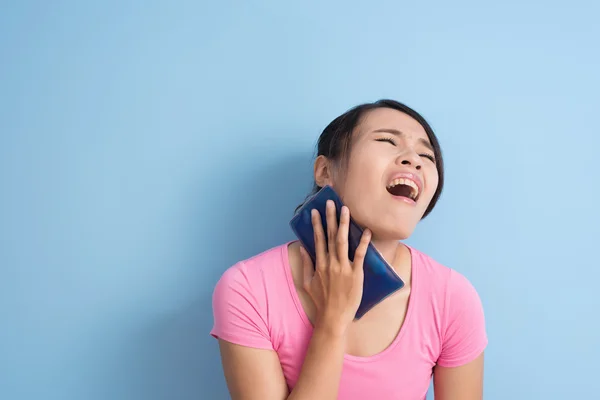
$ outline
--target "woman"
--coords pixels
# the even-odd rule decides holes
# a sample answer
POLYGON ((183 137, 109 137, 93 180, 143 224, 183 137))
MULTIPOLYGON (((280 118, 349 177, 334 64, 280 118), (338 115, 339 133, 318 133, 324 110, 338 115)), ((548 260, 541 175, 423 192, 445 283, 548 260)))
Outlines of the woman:
POLYGON ((230 267, 219 280, 213 295, 214 326, 211 334, 219 340, 224 373, 233 400, 307 399, 316 400, 351 399, 425 399, 432 375, 436 400, 460 400, 481 399, 483 390, 483 352, 487 342, 483 311, 478 294, 466 278, 400 241, 409 237, 418 222, 434 208, 443 187, 443 161, 438 141, 429 125, 417 112, 396 101, 383 100, 353 108, 330 123, 320 136, 314 168, 315 190, 331 184, 345 204, 339 226, 335 222, 334 207, 328 207, 328 232, 323 231, 318 213, 313 212, 313 224, 318 251, 315 266, 297 241, 278 246, 230 267), (358 321, 353 320, 362 296, 362 257, 370 240, 406 283, 405 287, 376 306, 358 321), (366 230, 353 264, 347 258, 347 233, 350 210, 355 221, 366 230), (329 235, 329 247, 325 246, 324 235, 329 235))

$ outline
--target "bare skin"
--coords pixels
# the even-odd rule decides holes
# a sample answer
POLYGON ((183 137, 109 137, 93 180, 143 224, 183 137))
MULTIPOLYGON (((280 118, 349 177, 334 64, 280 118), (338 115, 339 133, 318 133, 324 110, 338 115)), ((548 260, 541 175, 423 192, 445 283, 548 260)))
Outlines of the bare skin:
MULTIPOLYGON (((437 187, 437 170, 429 158, 426 133, 418 123, 403 113, 388 109, 379 109, 370 112, 364 119, 354 142, 349 164, 344 170, 320 156, 315 163, 315 180, 320 186, 331 185, 341 194, 346 205, 339 228, 328 221, 329 232, 324 232, 318 218, 313 218, 318 254, 315 268, 296 242, 289 246, 290 263, 295 285, 303 307, 314 328, 306 357, 296 387, 289 393, 277 354, 273 351, 254 349, 220 341, 223 368, 232 400, 337 399, 344 354, 366 357, 379 353, 390 345, 400 330, 410 301, 411 281, 411 263, 409 250, 398 241, 408 237, 423 214, 437 187), (375 307, 356 323, 353 318, 362 296, 362 269, 360 256, 352 264, 347 258, 347 240, 348 208, 352 209, 353 217, 359 224, 368 227, 365 243, 370 240, 408 285, 375 307), (424 185, 416 205, 406 206, 394 199, 390 200, 385 185, 390 174, 397 171, 417 173, 424 185), (328 233, 331 247, 325 248, 324 237, 328 233)), ((483 391, 483 353, 477 359, 466 365, 452 368, 434 367, 434 391, 436 400, 481 400, 483 391)))

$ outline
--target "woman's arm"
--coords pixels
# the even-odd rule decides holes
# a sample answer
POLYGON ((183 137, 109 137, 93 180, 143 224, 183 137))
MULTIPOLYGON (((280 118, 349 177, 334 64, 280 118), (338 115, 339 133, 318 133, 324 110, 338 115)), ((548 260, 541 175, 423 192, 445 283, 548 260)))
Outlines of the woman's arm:
POLYGON ((282 400, 288 397, 288 390, 276 351, 241 346, 220 339, 219 343, 224 374, 229 391, 232 400, 282 400))
POLYGON ((225 376, 232 400, 271 400, 336 399, 341 375, 345 342, 344 336, 340 336, 320 330, 314 330, 298 381, 290 395, 276 351, 250 348, 237 345, 220 340, 221 355, 225 376))
POLYGON ((446 367, 436 366, 434 369, 434 392, 435 400, 481 400, 483 397, 484 354, 483 353, 474 360, 464 365, 456 367, 446 367))
POLYGON ((474 287, 466 277, 453 270, 452 269, 447 289, 444 307, 441 351, 434 367, 433 375, 435 400, 481 400, 483 396, 484 364, 484 351, 488 343, 483 306, 478 294, 474 287))

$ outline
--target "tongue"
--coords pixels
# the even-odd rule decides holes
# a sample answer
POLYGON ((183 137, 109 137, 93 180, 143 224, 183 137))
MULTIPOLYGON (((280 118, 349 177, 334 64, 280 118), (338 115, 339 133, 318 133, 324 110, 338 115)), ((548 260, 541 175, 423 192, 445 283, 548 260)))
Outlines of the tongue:
POLYGON ((411 198, 410 195, 412 191, 412 189, 409 185, 400 184, 392 187, 388 187, 387 189, 389 193, 395 196, 400 196, 404 197, 411 198))

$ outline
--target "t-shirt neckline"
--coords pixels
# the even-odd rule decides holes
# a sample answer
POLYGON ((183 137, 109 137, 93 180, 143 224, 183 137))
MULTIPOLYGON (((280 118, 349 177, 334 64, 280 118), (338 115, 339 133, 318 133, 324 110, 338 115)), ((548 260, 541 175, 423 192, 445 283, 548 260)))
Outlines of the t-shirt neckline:
MULTIPOLYGON (((396 348, 407 330, 413 314, 416 304, 418 285, 418 281, 417 277, 419 268, 415 265, 418 258, 417 253, 412 247, 403 243, 409 251, 411 262, 411 291, 409 296, 406 314, 399 331, 390 345, 380 352, 374 355, 365 357, 357 356, 348 354, 344 354, 344 359, 349 361, 360 362, 373 362, 385 356, 396 348)), ((282 246, 281 256, 290 293, 300 318, 312 335, 313 327, 302 305, 297 291, 294 282, 289 261, 289 246, 296 240, 292 240, 282 246)))

